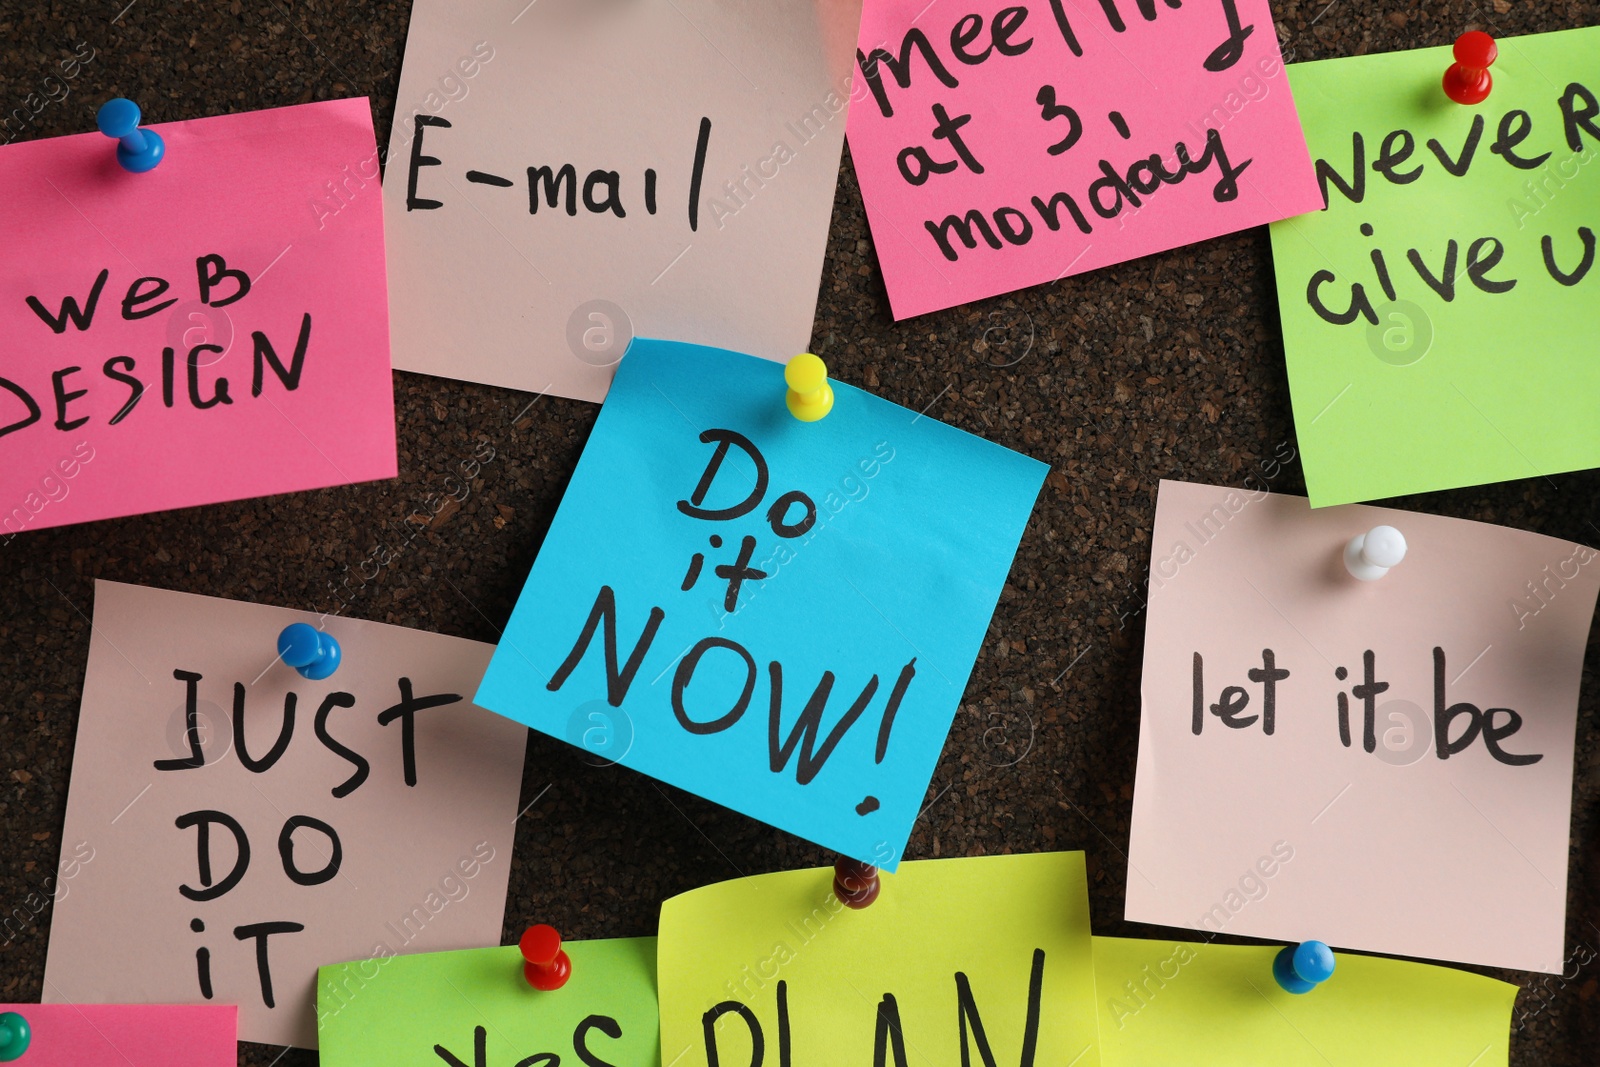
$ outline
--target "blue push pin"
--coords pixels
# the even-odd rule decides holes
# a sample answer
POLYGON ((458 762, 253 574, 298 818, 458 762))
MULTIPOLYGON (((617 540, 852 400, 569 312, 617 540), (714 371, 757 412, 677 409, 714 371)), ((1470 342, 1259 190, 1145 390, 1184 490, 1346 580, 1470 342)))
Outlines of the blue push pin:
POLYGON ((1312 940, 1293 946, 1285 946, 1274 959, 1273 974, 1280 987, 1291 994, 1305 994, 1332 976, 1335 968, 1335 958, 1331 949, 1323 942, 1312 940))
POLYGON ((0 1062, 8 1062, 16 1060, 27 1052, 31 1041, 31 1031, 26 1019, 18 1013, 7 1012, 0 1015, 0 1062))
POLYGON ((100 107, 97 114, 97 124, 101 132, 107 136, 118 139, 117 160, 125 170, 136 173, 149 172, 164 159, 164 141, 153 129, 140 129, 141 111, 135 103, 125 98, 114 98, 100 107))
POLYGON ((278 652, 281 659, 308 680, 323 680, 332 675, 339 667, 341 660, 340 646, 331 635, 324 633, 305 623, 295 623, 285 628, 278 637, 278 652))

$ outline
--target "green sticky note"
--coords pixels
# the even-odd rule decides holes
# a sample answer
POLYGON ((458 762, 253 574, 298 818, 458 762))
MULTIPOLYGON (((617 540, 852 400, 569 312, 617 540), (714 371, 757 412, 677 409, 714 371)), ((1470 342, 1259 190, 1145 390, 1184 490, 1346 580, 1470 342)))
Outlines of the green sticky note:
POLYGON ((1094 937, 1093 946, 1104 1067, 1237 1067, 1242 1064, 1272 1064, 1276 1067, 1503 1067, 1508 1062, 1510 1016, 1518 987, 1453 968, 1337 952, 1334 975, 1306 995, 1287 994, 1276 983, 1270 970, 1279 946, 1237 946, 1153 940, 1094 937))
POLYGON ((559 991, 537 991, 524 980, 522 958, 516 946, 380 958, 320 967, 317 990, 320 1056, 323 1067, 366 1067, 370 1064, 461 1064, 467 1067, 553 1067, 558 1063, 603 1063, 617 1067, 660 1067, 656 994, 656 938, 635 938, 564 943, 572 963, 571 977, 559 991))
POLYGON ((675 1067, 736 1067, 867 1064, 885 1067, 967 1067, 970 1063, 1098 1067, 1099 1059, 1085 868, 1082 852, 908 862, 883 879, 878 900, 859 912, 848 909, 833 895, 833 868, 760 875, 703 888, 666 901, 660 919, 660 967, 663 1058, 675 1067))
POLYGON ((1445 97, 1440 80, 1453 59, 1448 47, 1290 65, 1289 79, 1329 207, 1271 225, 1272 245, 1296 430, 1313 507, 1600 467, 1600 363, 1591 353, 1600 307, 1595 231, 1600 228, 1600 27, 1501 39, 1488 100, 1466 107, 1445 97))

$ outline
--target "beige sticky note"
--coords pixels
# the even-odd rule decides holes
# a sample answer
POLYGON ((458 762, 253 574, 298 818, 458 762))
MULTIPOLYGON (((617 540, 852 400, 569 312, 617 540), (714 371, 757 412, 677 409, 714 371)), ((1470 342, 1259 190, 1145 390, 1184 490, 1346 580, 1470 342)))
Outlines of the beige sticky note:
POLYGON ((79 719, 43 998, 52 1003, 237 1003, 240 1040, 315 1047, 315 982, 318 965, 351 958, 497 945, 501 932, 526 736, 525 728, 472 705, 471 696, 492 651, 489 645, 376 623, 328 617, 324 625, 341 645, 342 665, 325 681, 308 681, 276 658, 276 636, 290 622, 319 620, 309 613, 98 581, 90 653, 79 719))
POLYGON ((669 3, 519 0, 471 4, 418 0, 413 8, 383 189, 395 368, 592 401, 601 400, 631 336, 668 338, 787 360, 809 344, 846 120, 861 0, 675 0, 669 3))
POLYGON ((1131 920, 1288 941, 1315 939, 1343 948, 1546 972, 1562 967, 1574 735, 1583 656, 1600 580, 1598 553, 1571 542, 1471 521, 1358 505, 1312 510, 1304 498, 1168 481, 1161 484, 1154 528, 1126 915, 1131 920), (1342 562, 1347 542, 1381 524, 1399 529, 1409 546, 1402 562, 1374 582, 1356 580, 1342 562))

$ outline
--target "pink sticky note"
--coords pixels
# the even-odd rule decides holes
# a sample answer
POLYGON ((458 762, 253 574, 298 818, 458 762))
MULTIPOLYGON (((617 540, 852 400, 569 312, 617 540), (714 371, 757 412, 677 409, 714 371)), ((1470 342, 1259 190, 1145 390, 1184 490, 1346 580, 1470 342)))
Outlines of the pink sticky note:
POLYGON ((1128 920, 1285 941, 1322 940, 1334 947, 1552 973, 1563 968, 1575 724, 1586 643, 1600 585, 1600 553, 1579 544, 1471 521, 1356 505, 1311 510, 1305 498, 1163 480, 1154 525, 1126 907, 1128 920), (1403 560, 1375 581, 1356 580, 1342 561, 1349 540, 1382 524, 1398 528, 1408 545, 1403 560))
POLYGON ((470 703, 493 647, 401 627, 102 581, 96 584, 93 624, 54 899, 43 999, 53 1002, 233 1003, 239 1005, 240 1040, 316 1047, 316 970, 331 961, 498 945, 502 928, 527 729, 470 703), (276 658, 276 637, 290 622, 320 623, 341 645, 342 663, 325 681, 308 681, 276 658))
POLYGON ((7 236, 0 272, 0 530, 7 534, 93 520, 395 476, 396 462, 381 201, 369 103, 357 98, 153 126, 166 142, 166 159, 148 174, 127 173, 115 162, 116 143, 97 132, 0 147, 0 228, 7 236))
POLYGON ((236 1007, 229 1005, 0 1004, 0 1011, 22 1014, 31 1032, 30 1046, 18 1063, 19 1067, 232 1067, 237 1062, 236 1007))
POLYGON ((1053 280, 1320 208, 1321 203, 1266 0, 1192 0, 1187 4, 1119 0, 931 5, 925 0, 880 0, 864 10, 848 131, 851 151, 894 315, 905 318, 1053 280))

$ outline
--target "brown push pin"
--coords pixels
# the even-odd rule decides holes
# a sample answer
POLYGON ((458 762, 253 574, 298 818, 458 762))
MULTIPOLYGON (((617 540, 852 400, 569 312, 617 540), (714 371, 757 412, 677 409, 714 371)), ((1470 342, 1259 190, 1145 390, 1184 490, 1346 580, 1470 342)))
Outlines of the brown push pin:
POLYGON ((863 909, 873 903, 879 895, 881 884, 877 867, 841 856, 835 863, 835 876, 833 890, 840 902, 853 909, 863 909))
POLYGON ((1444 92, 1452 100, 1463 105, 1475 105, 1485 100, 1492 89, 1492 77, 1488 68, 1497 60, 1498 49, 1490 35, 1481 31, 1467 31, 1456 40, 1453 50, 1454 62, 1447 70, 1443 79, 1444 92))
POLYGON ((571 962, 569 956, 561 947, 562 942, 559 933, 550 925, 540 924, 528 928, 519 940, 519 948, 524 960, 524 977, 534 988, 544 991, 553 991, 562 987, 571 976, 571 962))

